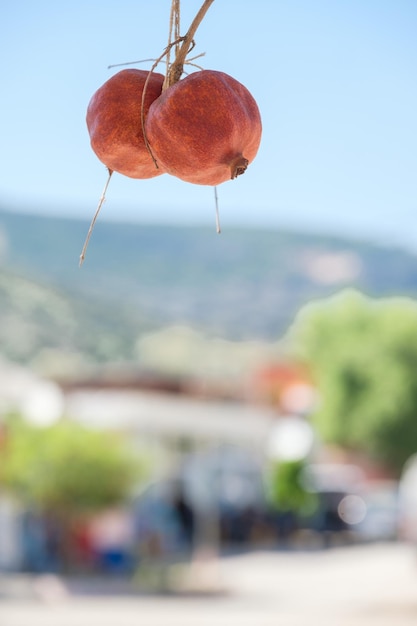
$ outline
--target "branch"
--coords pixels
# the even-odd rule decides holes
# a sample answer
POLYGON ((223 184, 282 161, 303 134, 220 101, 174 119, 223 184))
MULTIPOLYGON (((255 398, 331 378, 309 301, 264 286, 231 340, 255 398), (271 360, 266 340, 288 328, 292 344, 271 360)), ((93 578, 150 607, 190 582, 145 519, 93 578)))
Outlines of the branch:
POLYGON ((190 26, 176 55, 175 59, 170 68, 167 77, 166 84, 164 84, 163 89, 167 88, 179 80, 183 72, 183 68, 186 58, 186 57, 193 45, 194 36, 198 28, 209 8, 214 1, 215 0, 205 0, 190 26))

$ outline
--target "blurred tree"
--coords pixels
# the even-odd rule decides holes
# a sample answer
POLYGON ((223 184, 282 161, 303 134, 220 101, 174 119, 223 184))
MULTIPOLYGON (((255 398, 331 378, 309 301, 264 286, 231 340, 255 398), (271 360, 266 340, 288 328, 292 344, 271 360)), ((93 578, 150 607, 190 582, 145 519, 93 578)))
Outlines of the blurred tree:
POLYGON ((307 515, 311 513, 315 510, 317 504, 316 495, 307 489, 303 478, 307 461, 306 459, 289 461, 277 461, 272 463, 269 469, 268 484, 268 496, 269 500, 274 507, 282 511, 290 511, 297 514, 303 515, 307 515))
POLYGON ((145 467, 133 454, 128 451, 123 441, 107 433, 90 430, 69 420, 63 420, 47 428, 39 428, 30 425, 15 415, 7 424, 7 444, 3 452, 1 462, 2 470, 0 475, 3 483, 19 495, 24 502, 35 504, 43 509, 84 513, 93 512, 118 503, 124 499, 133 485, 144 475, 145 467))
POLYGON ((301 521, 314 515, 318 505, 317 495, 309 490, 305 484, 304 475, 307 459, 299 459, 288 461, 274 461, 270 463, 266 479, 267 498, 274 514, 275 527, 279 540, 289 540, 291 536, 299 527, 301 521))
POLYGON ((404 298, 373 300, 353 290, 347 290, 327 300, 306 306, 297 317, 289 335, 290 339, 298 354, 302 356, 310 366, 320 394, 320 401, 313 417, 319 432, 325 441, 362 451, 399 473, 406 459, 417 450, 417 302, 404 298))
MULTIPOLYGON (((127 448, 125 442, 113 434, 90 430, 74 422, 65 419, 48 428, 41 428, 30 425, 18 416, 13 416, 5 422, 7 435, 0 459, 0 484, 17 495, 29 514, 33 512, 43 520, 43 530, 53 527, 54 557, 60 565, 67 569, 79 566, 79 541, 89 517, 109 507, 123 503, 134 485, 141 481, 147 471, 147 463, 127 448)), ((35 567, 46 567, 43 555, 41 564, 35 567)))

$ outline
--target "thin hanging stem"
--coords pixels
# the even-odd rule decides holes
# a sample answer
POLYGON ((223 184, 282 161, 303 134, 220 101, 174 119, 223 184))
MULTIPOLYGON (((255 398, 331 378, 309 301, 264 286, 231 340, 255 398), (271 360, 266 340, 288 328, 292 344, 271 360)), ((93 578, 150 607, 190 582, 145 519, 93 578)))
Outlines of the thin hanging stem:
POLYGON ((174 18, 175 2, 176 1, 172 0, 170 13, 169 28, 169 33, 167 46, 166 51, 166 59, 167 67, 169 67, 171 54, 171 47, 170 45, 172 41, 173 23, 174 18))
POLYGON ((219 210, 218 199, 217 186, 214 186, 215 207, 216 217, 216 230, 217 234, 221 234, 220 219, 219 210))
POLYGON ((95 213, 90 225, 86 238, 82 251, 80 255, 79 263, 79 267, 81 267, 85 259, 85 256, 87 249, 94 227, 96 221, 98 217, 100 211, 105 200, 106 193, 114 170, 108 169, 108 177, 107 179, 95 213))
POLYGON ((112 69, 112 68, 138 64, 148 62, 152 62, 156 60, 152 58, 148 58, 150 59, 143 59, 136 61, 125 62, 121 63, 113 64, 107 66, 107 69, 112 69))
MULTIPOLYGON (((174 31, 173 35, 174 39, 178 41, 180 37, 180 30, 181 32, 180 23, 180 0, 173 0, 174 4, 175 4, 174 15, 174 31)), ((179 48, 179 42, 178 42, 175 48, 175 54, 177 55, 179 48)))
POLYGON ((176 42, 175 45, 175 56, 178 52, 179 46, 178 40, 180 36, 180 0, 172 0, 171 5, 170 17, 169 30, 169 34, 167 48, 167 56, 166 60, 168 69, 169 65, 170 67, 172 42, 176 42))

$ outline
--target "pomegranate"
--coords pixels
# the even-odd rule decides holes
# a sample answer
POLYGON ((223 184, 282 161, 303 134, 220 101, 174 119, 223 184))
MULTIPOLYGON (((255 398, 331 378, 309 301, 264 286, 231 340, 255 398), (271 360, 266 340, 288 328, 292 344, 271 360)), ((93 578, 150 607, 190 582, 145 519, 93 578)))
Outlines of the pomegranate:
POLYGON ((230 76, 220 71, 202 70, 192 74, 168 87, 151 103, 145 122, 145 135, 158 166, 170 174, 190 183, 216 186, 243 173, 256 156, 260 142, 262 130, 261 118, 256 102, 246 87, 230 76))
MULTIPOLYGON (((86 120, 92 148, 99 159, 106 165, 109 170, 115 171, 132 178, 143 179, 155 177, 163 173, 162 167, 157 168, 145 144, 142 129, 142 100, 143 88, 150 72, 136 69, 126 69, 117 73, 105 82, 93 95, 88 106, 86 120)), ((146 117, 150 104, 161 94, 164 76, 158 73, 152 73, 149 77, 145 92, 144 105, 144 113, 146 117)))

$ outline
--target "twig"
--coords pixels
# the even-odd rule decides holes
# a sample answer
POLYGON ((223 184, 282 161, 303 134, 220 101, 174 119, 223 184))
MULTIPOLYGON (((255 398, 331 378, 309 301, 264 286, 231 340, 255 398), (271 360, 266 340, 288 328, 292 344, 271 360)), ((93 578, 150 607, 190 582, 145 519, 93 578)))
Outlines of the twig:
POLYGON ((96 221, 103 204, 104 203, 107 190, 114 170, 108 169, 108 177, 104 186, 102 194, 99 201, 98 206, 90 225, 82 251, 80 255, 79 263, 79 267, 81 267, 84 261, 87 249, 94 227, 96 221))
POLYGON ((155 59, 151 58, 147 59, 142 59, 137 61, 133 61, 120 63, 114 64, 107 66, 107 69, 111 69, 117 67, 125 66, 130 65, 134 65, 146 62, 155 61, 155 59))
POLYGON ((217 186, 214 186, 215 207, 216 215, 216 230, 217 234, 220 234, 221 232, 220 222, 219 209, 218 201, 217 186))
POLYGON ((180 79, 183 71, 183 67, 187 56, 191 49, 196 31, 214 0, 205 0, 190 26, 186 34, 183 39, 183 43, 178 50, 174 61, 171 65, 167 74, 166 80, 163 87, 163 90, 169 87, 180 79))

